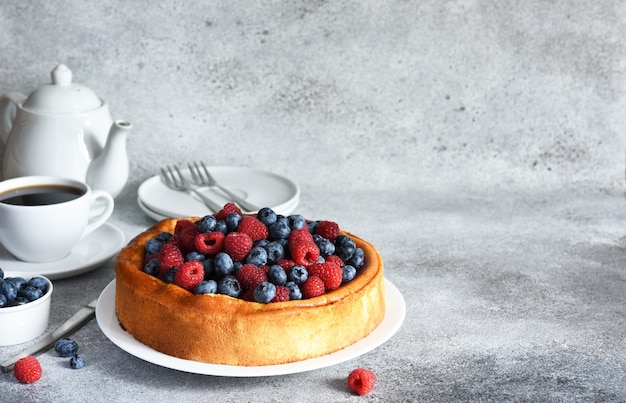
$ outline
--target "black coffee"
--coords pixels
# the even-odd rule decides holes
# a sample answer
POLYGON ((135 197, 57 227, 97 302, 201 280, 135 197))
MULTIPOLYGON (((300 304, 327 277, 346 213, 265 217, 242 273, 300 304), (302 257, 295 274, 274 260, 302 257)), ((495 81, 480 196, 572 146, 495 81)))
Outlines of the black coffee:
POLYGON ((54 204, 66 202, 77 198, 85 194, 82 190, 74 187, 62 185, 42 185, 40 186, 33 186, 14 189, 0 194, 0 202, 6 204, 28 206, 33 206, 54 204))

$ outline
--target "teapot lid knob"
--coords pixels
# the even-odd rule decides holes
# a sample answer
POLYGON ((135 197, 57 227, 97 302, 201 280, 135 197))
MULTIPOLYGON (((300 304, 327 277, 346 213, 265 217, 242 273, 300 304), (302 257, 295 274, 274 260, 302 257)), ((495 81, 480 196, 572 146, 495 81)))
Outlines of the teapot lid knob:
POLYGON ((57 67, 52 70, 51 75, 53 84, 60 85, 70 85, 72 80, 72 72, 67 66, 63 64, 59 64, 57 67))

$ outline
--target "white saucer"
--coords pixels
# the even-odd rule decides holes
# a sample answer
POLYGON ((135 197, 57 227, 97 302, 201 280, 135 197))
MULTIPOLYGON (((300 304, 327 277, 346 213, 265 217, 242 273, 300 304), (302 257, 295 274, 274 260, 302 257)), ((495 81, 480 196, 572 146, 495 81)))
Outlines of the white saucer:
POLYGON ((96 309, 96 318, 99 326, 106 337, 123 350, 143 360, 168 368, 198 374, 232 377, 250 377, 284 375, 308 371, 331 366, 355 358, 368 352, 381 345, 392 337, 402 325, 406 312, 405 302, 399 290, 385 278, 386 300, 386 312, 383 321, 372 333, 354 344, 336 352, 324 356, 286 364, 250 367, 206 363, 178 358, 161 353, 139 342, 131 335, 120 327, 115 311, 115 279, 110 283, 100 295, 96 309))
POLYGON ((125 242, 125 237, 121 230, 109 223, 105 223, 100 227, 80 241, 66 258, 57 261, 45 263, 32 263, 20 261, 14 257, 0 245, 0 267, 5 270, 35 273, 45 276, 52 280, 70 277, 90 271, 98 267, 103 263, 117 254, 125 242))
MULTIPOLYGON (((270 172, 242 167, 207 167, 220 185, 229 189, 254 205, 261 207, 270 207, 276 211, 284 210, 299 200, 300 189, 294 182, 285 177, 270 172)), ((144 206, 161 216, 177 217, 190 216, 203 216, 212 212, 195 196, 186 192, 172 190, 163 184, 158 174, 141 183, 138 189, 138 198, 144 206)), ((219 191, 207 187, 199 189, 222 206, 231 200, 219 191)), ((191 177, 188 169, 181 169, 182 173, 191 181, 191 177)))
MULTIPOLYGON (((150 208, 143 202, 138 198, 137 202, 141 210, 147 215, 153 219, 159 221, 170 217, 170 216, 162 214, 150 208)), ((274 211, 278 214, 281 214, 287 216, 293 212, 299 203, 299 199, 295 199, 292 204, 287 206, 283 206, 280 210, 274 211)))

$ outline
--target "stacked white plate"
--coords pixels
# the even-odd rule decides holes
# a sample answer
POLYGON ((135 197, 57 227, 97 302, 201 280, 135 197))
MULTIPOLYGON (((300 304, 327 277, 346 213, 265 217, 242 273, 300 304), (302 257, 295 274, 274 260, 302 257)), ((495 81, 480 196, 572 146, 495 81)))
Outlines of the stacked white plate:
MULTIPOLYGON (((299 202, 300 190, 297 184, 285 177, 271 172, 242 167, 218 167, 207 167, 211 174, 219 184, 259 208, 268 207, 272 208, 277 214, 288 215, 294 211, 299 202)), ((202 216, 214 213, 197 196, 190 192, 172 190, 162 182, 158 174, 141 183, 138 190, 138 203, 141 209, 149 216, 157 221, 170 217, 202 216)), ((220 205, 231 202, 227 195, 216 188, 204 186, 197 189, 220 205)), ((180 172, 193 184, 189 170, 185 168, 180 172)))

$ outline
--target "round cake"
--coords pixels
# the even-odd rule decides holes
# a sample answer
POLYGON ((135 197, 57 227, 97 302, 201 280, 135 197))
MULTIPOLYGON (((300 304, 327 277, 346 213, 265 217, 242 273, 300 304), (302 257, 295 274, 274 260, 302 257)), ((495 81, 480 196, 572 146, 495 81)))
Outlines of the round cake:
POLYGON ((199 217, 180 219, 165 219, 132 239, 115 259, 116 288, 115 299, 116 313, 121 326, 140 342, 162 353, 180 358, 210 363, 244 366, 262 366, 288 363, 326 355, 346 347, 369 335, 382 321, 385 311, 385 296, 382 258, 371 244, 349 233, 340 231, 341 235, 350 237, 362 252, 363 263, 351 280, 318 296, 277 302, 262 303, 217 293, 197 294, 163 278, 165 270, 161 270, 161 276, 148 273, 145 268, 151 259, 146 250, 146 243, 164 233, 175 234, 181 222, 199 222, 199 217))

